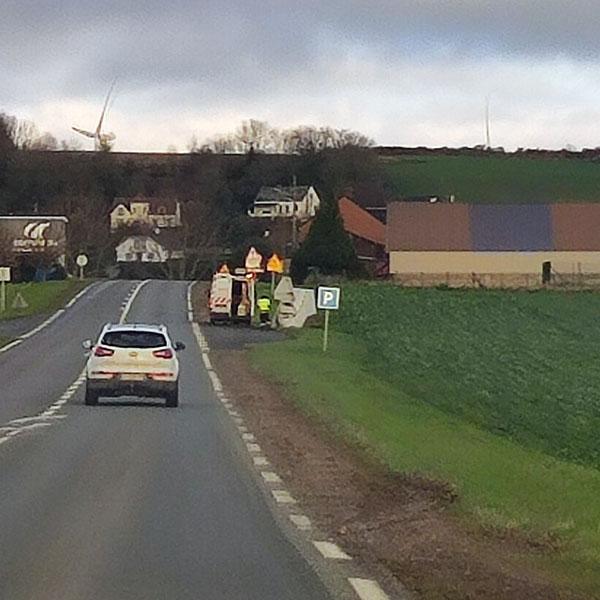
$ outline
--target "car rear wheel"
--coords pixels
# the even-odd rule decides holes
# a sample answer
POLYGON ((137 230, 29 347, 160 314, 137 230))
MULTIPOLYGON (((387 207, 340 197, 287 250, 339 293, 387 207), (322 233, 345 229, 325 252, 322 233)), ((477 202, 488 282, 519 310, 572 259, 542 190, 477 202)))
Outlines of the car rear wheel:
POLYGON ((85 405, 92 406, 94 406, 98 404, 99 395, 97 391, 90 390, 87 386, 86 388, 85 395, 85 405))
POLYGON ((175 388, 175 389, 167 394, 166 399, 166 407, 177 407, 178 405, 178 388, 175 388))

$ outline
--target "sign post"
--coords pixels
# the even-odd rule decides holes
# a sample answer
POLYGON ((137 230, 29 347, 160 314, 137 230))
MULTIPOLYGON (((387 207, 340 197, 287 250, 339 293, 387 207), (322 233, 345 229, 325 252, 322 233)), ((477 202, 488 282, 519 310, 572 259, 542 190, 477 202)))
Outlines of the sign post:
POLYGON ((334 287, 325 287, 319 286, 317 292, 317 308, 325 311, 324 333, 323 340, 323 352, 326 352, 328 348, 329 324, 329 319, 330 311, 339 309, 340 295, 340 288, 334 287))
POLYGON ((89 261, 87 255, 83 254, 79 254, 76 259, 76 262, 79 268, 79 279, 82 280, 84 276, 84 269, 87 265, 89 261))
POLYGON ((0 311, 5 313, 6 309, 6 283, 11 281, 11 271, 10 267, 0 267, 0 311))
MULTIPOLYGON (((270 294, 272 305, 273 305, 274 293, 275 289, 276 274, 282 274, 284 269, 283 268, 283 262, 278 255, 274 253, 267 262, 266 270, 271 273, 271 283, 270 294)), ((271 311, 273 311, 273 306, 272 307, 271 311)))

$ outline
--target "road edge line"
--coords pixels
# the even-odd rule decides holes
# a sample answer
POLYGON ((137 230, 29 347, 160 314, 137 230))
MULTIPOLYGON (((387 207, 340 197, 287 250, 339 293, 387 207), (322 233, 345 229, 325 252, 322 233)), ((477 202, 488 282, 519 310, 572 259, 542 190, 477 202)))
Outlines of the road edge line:
POLYGON ((4 353, 17 346, 34 335, 38 333, 47 327, 74 305, 76 301, 85 295, 92 287, 96 286, 99 282, 93 282, 78 292, 64 307, 59 309, 43 322, 31 330, 17 337, 0 348, 0 353, 4 353))

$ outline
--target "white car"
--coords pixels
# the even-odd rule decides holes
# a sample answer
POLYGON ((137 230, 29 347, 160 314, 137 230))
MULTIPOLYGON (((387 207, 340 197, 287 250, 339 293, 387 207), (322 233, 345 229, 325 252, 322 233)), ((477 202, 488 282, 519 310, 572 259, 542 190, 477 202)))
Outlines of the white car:
POLYGON ((84 348, 90 351, 86 367, 86 380, 85 405, 97 405, 99 397, 134 396, 161 397, 165 399, 167 407, 178 407, 179 362, 175 353, 184 349, 185 345, 180 342, 173 344, 170 339, 166 327, 162 325, 124 324, 107 324, 103 329, 95 345, 90 339, 83 343, 84 348))

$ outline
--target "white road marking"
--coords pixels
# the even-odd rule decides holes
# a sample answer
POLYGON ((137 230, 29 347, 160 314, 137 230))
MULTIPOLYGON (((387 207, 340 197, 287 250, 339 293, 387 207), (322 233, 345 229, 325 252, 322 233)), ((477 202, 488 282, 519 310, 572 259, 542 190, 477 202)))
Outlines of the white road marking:
POLYGON ((6 352, 22 343, 22 341, 31 337, 52 323, 56 319, 64 313, 66 309, 71 308, 75 302, 90 290, 96 284, 94 283, 87 286, 76 295, 70 301, 65 307, 60 309, 43 322, 31 330, 20 336, 15 340, 0 348, 0 353, 6 352))
POLYGON ((207 353, 202 353, 202 359, 204 364, 207 369, 213 369, 212 364, 209 357, 207 353))
POLYGON ((142 288, 150 282, 150 280, 145 280, 137 284, 126 303, 123 309, 119 322, 121 324, 125 323, 128 314, 131 309, 132 305, 142 288))
POLYGON ((287 490, 272 490, 272 494, 277 503, 286 504, 295 504, 296 501, 287 490))
POLYGON ((263 471, 262 470, 261 475, 266 483, 281 483, 282 481, 281 479, 276 473, 268 471, 263 471))
POLYGON ((244 420, 243 418, 238 416, 233 418, 234 422, 239 425, 243 425, 244 424, 244 420))
POLYGON ((314 545, 325 558, 339 560, 351 560, 351 557, 347 554, 336 544, 332 542, 324 541, 313 541, 314 545))
POLYGON ((0 353, 6 352, 7 351, 17 346, 22 343, 22 339, 17 339, 0 348, 0 353))
POLYGON ((263 456, 255 456, 254 455, 253 460, 254 465, 260 467, 264 466, 268 466, 269 464, 268 460, 263 456))
POLYGON ((348 581, 354 589, 361 600, 389 600, 389 596, 384 592, 376 581, 368 579, 358 578, 349 578, 348 581))
POLYGON ((194 322, 194 314, 192 300, 192 290, 197 281, 193 281, 188 285, 187 290, 187 312, 189 322, 194 322))
POLYGON ((310 520, 307 516, 300 514, 292 514, 288 516, 292 522, 299 529, 303 531, 308 531, 312 529, 312 524, 310 520))
POLYGON ((247 443, 246 446, 249 452, 254 453, 259 453, 262 451, 260 446, 258 444, 254 443, 247 443))
POLYGON ((256 438, 255 437, 252 433, 243 433, 242 438, 244 441, 253 442, 254 442, 256 438))

